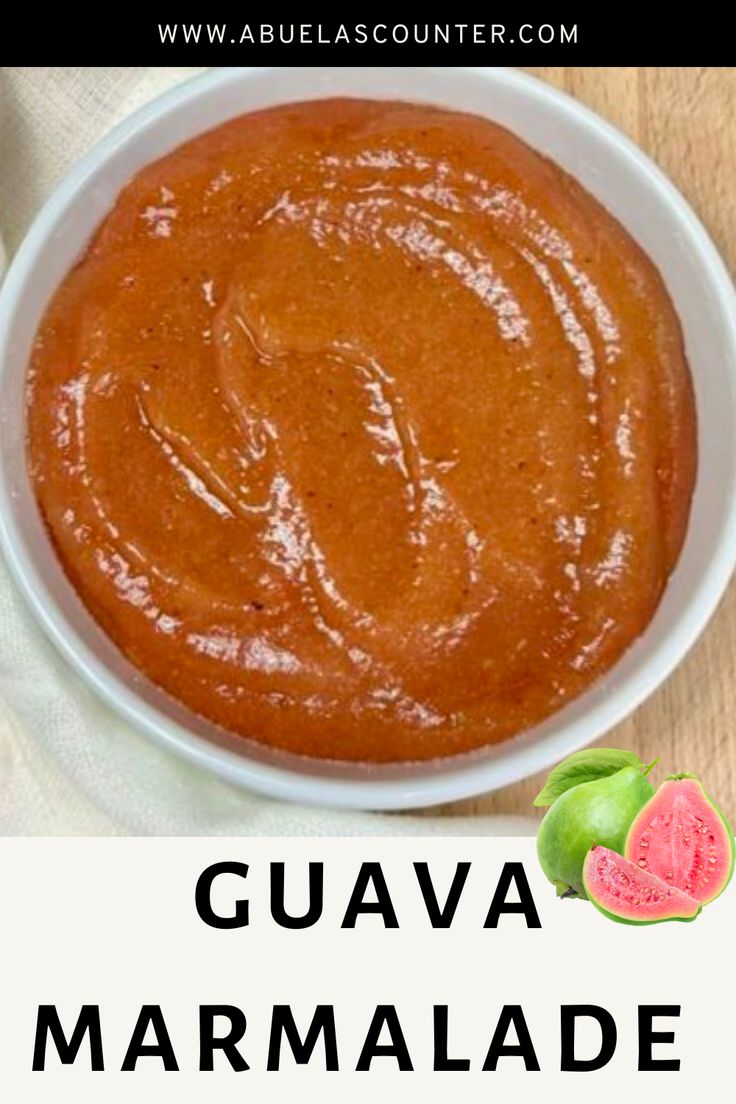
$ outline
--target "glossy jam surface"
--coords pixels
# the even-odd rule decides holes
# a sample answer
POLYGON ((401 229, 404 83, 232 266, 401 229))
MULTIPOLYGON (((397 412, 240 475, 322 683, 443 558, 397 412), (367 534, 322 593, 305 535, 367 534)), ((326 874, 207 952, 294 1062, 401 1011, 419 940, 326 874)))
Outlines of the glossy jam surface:
POLYGON ((309 756, 386 761, 439 757, 508 738, 557 710, 608 669, 651 619, 684 540, 696 462, 695 409, 679 324, 657 270, 616 221, 567 175, 507 131, 479 118, 401 103, 331 100, 246 115, 175 150, 135 176, 55 296, 39 329, 28 380, 29 456, 38 501, 65 569, 87 608, 132 662, 190 709, 238 733, 309 756))

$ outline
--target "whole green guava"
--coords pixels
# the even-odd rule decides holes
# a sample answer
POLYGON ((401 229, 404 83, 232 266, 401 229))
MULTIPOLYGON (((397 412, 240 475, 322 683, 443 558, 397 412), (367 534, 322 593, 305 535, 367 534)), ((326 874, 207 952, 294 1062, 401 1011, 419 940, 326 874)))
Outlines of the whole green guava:
POLYGON ((558 895, 573 895, 587 898, 583 883, 583 863, 590 848, 600 845, 622 855, 629 828, 637 815, 655 791, 639 767, 627 766, 615 773, 600 779, 576 785, 559 796, 545 816, 538 832, 537 847, 540 864, 547 878, 556 886, 558 895))

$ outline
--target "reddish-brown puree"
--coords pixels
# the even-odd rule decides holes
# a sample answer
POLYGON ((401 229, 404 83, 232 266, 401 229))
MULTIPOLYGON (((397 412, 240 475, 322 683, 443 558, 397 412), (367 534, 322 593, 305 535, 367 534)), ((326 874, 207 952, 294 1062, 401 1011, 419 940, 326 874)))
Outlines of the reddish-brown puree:
POLYGON ((146 168, 125 188, 85 254, 57 291, 40 328, 28 379, 29 459, 38 500, 63 565, 86 607, 133 663, 192 710, 240 734, 312 756, 386 761, 443 756, 507 738, 559 709, 608 668, 650 621, 683 542, 696 464, 695 410, 677 317, 656 269, 619 224, 573 180, 513 135, 483 119, 400 103, 336 100, 287 106, 238 118, 146 168))

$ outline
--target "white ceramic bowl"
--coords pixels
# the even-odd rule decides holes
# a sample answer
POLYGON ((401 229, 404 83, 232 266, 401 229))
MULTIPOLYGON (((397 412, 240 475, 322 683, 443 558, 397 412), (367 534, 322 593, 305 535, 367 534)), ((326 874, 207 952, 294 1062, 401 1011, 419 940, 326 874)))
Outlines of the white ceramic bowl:
POLYGON ((226 778, 265 794, 307 803, 366 808, 408 808, 451 800, 498 788, 540 770, 605 733, 653 692, 683 657, 709 619, 728 581, 736 556, 736 296, 721 259, 696 216, 661 172, 628 140, 578 103, 519 72, 500 69, 301 69, 217 69, 168 93, 138 112, 99 143, 56 190, 34 222, 0 292, 0 536, 15 579, 44 630, 79 673, 114 709, 159 743, 226 778), (124 660, 83 608, 60 569, 41 522, 29 484, 24 455, 23 382, 30 346, 45 304, 124 185, 138 169, 193 136, 243 112, 278 103, 336 95, 422 100, 480 114, 507 126, 572 173, 617 216, 658 265, 681 317, 696 390, 699 425, 699 470, 689 530, 682 556, 653 622, 609 674, 578 699, 534 729, 500 746, 452 759, 384 767, 322 763, 276 752, 228 735, 170 700, 124 660))

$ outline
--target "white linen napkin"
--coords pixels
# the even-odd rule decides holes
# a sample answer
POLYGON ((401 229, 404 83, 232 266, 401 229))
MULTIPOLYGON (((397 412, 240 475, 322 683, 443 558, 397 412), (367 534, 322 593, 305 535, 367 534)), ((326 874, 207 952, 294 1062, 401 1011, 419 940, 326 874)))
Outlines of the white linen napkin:
MULTIPOLYGON (((534 834, 535 822, 522 817, 424 817, 350 813, 303 808, 267 800, 233 787, 153 746, 94 698, 44 640, 19 599, 0 558, 0 835, 319 835, 534 834)), ((153 96, 201 70, 182 68, 0 68, 0 278, 4 252, 11 258, 35 212, 61 176, 109 127, 153 96)))

